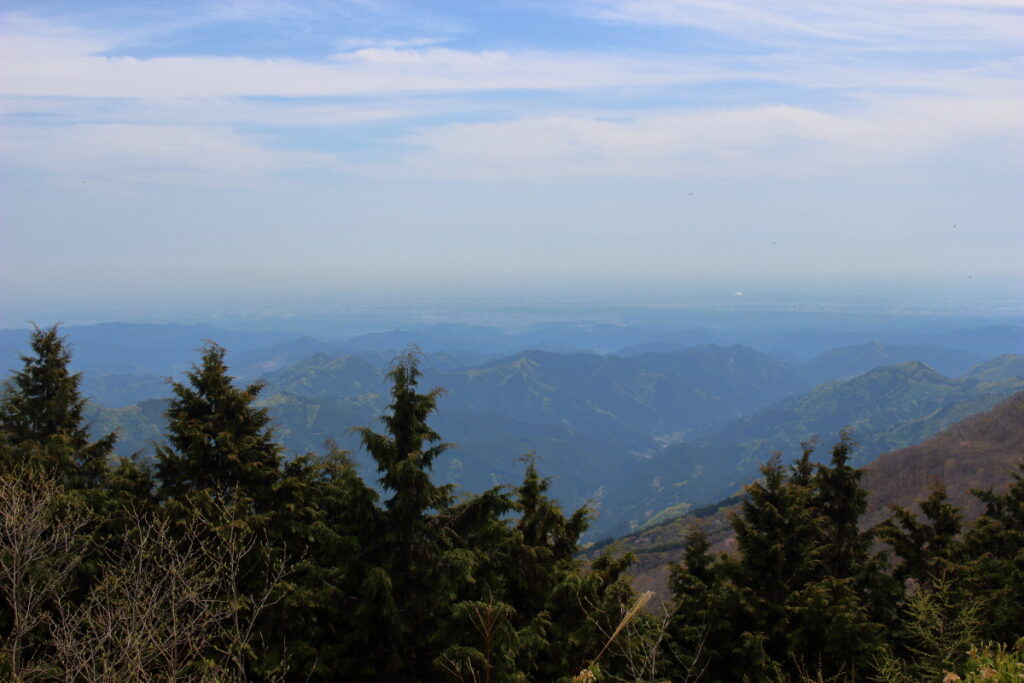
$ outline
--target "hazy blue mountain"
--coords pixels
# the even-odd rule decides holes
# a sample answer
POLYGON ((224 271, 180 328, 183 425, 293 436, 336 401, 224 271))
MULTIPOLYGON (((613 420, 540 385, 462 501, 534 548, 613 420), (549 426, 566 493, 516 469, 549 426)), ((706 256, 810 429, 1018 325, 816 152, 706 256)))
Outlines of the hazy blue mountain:
MULTIPOLYGON (((460 449, 439 462, 437 471, 449 481, 469 487, 514 482, 522 466, 516 460, 524 451, 535 450, 556 482, 554 491, 574 505, 597 493, 630 454, 656 450, 655 435, 676 436, 689 430, 727 421, 796 391, 803 381, 797 371, 749 348, 704 346, 668 354, 645 354, 628 358, 590 354, 560 354, 538 351, 525 352, 466 369, 448 372, 427 368, 421 387, 443 386, 445 393, 439 401, 438 428, 445 438, 460 444, 460 449)), ((280 425, 278 432, 284 444, 296 451, 318 448, 330 437, 346 448, 358 447, 346 429, 373 420, 388 402, 385 369, 357 358, 318 355, 267 376, 264 402, 280 425)))
POLYGON ((671 333, 661 340, 635 344, 623 347, 615 351, 613 355, 626 356, 633 356, 648 353, 669 353, 685 349, 690 347, 708 344, 721 344, 722 338, 712 330, 696 328, 671 333))
POLYGON ((441 351, 471 351, 479 353, 507 353, 513 344, 506 334, 495 328, 477 325, 437 324, 412 328, 369 333, 347 339, 339 345, 347 352, 377 352, 386 353, 393 357, 397 353, 414 344, 426 353, 441 351))
MULTIPOLYGON (((670 440, 695 429, 725 422, 799 390, 802 380, 797 370, 746 347, 702 346, 672 353, 623 357, 529 351, 468 368, 448 370, 438 365, 460 364, 460 354, 427 356, 421 388, 444 387, 436 423, 440 434, 461 447, 438 462, 438 474, 450 482, 473 488, 515 482, 522 470, 517 458, 527 451, 535 450, 548 475, 556 477, 554 492, 569 506, 598 494, 619 467, 634 454, 658 450, 657 437, 670 440)), ((350 430, 355 425, 373 425, 388 403, 387 367, 354 356, 319 353, 263 376, 266 386, 259 402, 270 410, 280 442, 293 452, 322 450, 328 439, 355 452, 360 446, 350 430)), ((97 412, 97 428, 122 429, 124 436, 118 452, 125 455, 145 446, 164 427, 159 401, 97 412)))
POLYGON ((1019 354, 1024 353, 1024 326, 1014 325, 998 325, 993 326, 959 329, 939 334, 935 336, 931 342, 943 347, 962 349, 985 358, 989 358, 1004 354, 1019 354))
POLYGON ((766 351, 780 349, 808 358, 813 357, 833 349, 869 344, 875 342, 895 346, 930 346, 965 352, 982 359, 1009 353, 1024 353, 1024 327, 1017 325, 983 326, 949 330, 936 321, 905 319, 895 316, 889 321, 867 318, 855 326, 850 323, 858 322, 856 316, 829 316, 836 321, 836 327, 823 327, 818 316, 807 316, 807 327, 764 332, 758 330, 738 331, 724 337, 738 341, 757 349, 766 351))
MULTIPOLYGON (((131 375, 142 374, 166 376, 186 371, 197 357, 196 351, 206 340, 214 340, 230 350, 229 360, 248 352, 293 340, 300 335, 283 332, 239 332, 206 325, 103 323, 94 325, 66 326, 61 328, 61 333, 67 337, 73 352, 72 361, 73 369, 91 374, 114 375, 131 375)), ((0 330, 0 362, 5 373, 20 366, 19 355, 27 351, 30 331, 26 329, 0 330)))
POLYGON ((595 526, 594 536, 627 532, 630 523, 639 524, 658 512, 685 502, 694 505, 708 504, 729 496, 756 476, 758 466, 776 450, 796 456, 800 443, 817 436, 822 440, 822 458, 841 428, 850 427, 859 443, 854 463, 864 464, 883 452, 915 443, 974 413, 988 409, 1007 396, 1024 388, 1024 379, 1016 378, 995 382, 983 382, 971 378, 955 380, 943 376, 917 361, 894 366, 877 368, 850 380, 832 380, 801 396, 788 397, 747 417, 695 436, 692 441, 670 446, 654 458, 636 461, 619 474, 603 500, 603 514, 595 526))
MULTIPOLYGON (((421 366, 425 373, 429 376, 453 372, 483 364, 495 359, 496 355, 479 353, 471 351, 439 351, 425 354, 421 366)), ((390 358, 386 365, 390 365, 390 358)))
POLYGON ((634 357, 602 356, 594 354, 557 354, 539 351, 526 352, 437 378, 448 393, 442 404, 461 410, 496 413, 527 422, 565 424, 581 432, 621 440, 616 434, 632 431, 646 436, 675 434, 729 420, 801 389, 803 381, 796 370, 749 348, 736 346, 727 349, 708 345, 665 354, 642 354, 634 357))
POLYGON ((805 395, 784 399, 777 404, 722 428, 709 442, 743 444, 743 459, 761 462, 776 448, 788 448, 817 434, 827 441, 843 427, 849 427, 863 444, 855 459, 863 464, 882 451, 868 449, 868 438, 901 423, 918 420, 957 403, 975 400, 982 396, 1006 396, 1024 386, 1024 380, 1009 380, 998 383, 984 383, 971 379, 950 379, 916 360, 904 364, 877 368, 851 379, 828 381, 805 395))
MULTIPOLYGON (((902 355, 936 358, 948 364, 965 363, 970 353, 937 347, 878 344, 839 348, 798 367, 743 345, 725 347, 710 344, 671 351, 608 355, 585 352, 522 351, 494 358, 474 349, 430 350, 424 358, 422 388, 444 387, 435 427, 445 438, 461 446, 437 462, 439 478, 476 491, 496 483, 515 484, 522 468, 516 458, 535 449, 546 473, 555 477, 554 493, 569 507, 595 497, 603 511, 591 537, 628 527, 675 505, 715 502, 747 482, 774 447, 792 452, 800 442, 817 433, 828 443, 843 426, 851 426, 862 443, 861 458, 920 440, 965 416, 987 408, 1024 382, 1015 375, 1020 359, 1011 356, 976 365, 961 379, 953 380, 918 362, 876 368, 852 378, 825 382, 806 394, 814 376, 851 372, 902 355)), ((360 454, 351 427, 375 424, 388 402, 387 370, 394 354, 371 347, 389 339, 402 344, 410 339, 404 333, 364 339, 367 349, 339 355, 339 345, 305 336, 267 342, 257 335, 228 359, 235 375, 251 380, 261 369, 267 386, 260 398, 276 422, 278 439, 291 452, 322 450, 328 440, 360 454)), ((88 372, 85 393, 104 406, 90 412, 98 430, 120 428, 124 438, 117 451, 123 455, 144 447, 162 433, 164 402, 138 399, 167 397, 169 388, 155 377, 136 374, 102 375, 88 372)), ((551 325, 539 330, 550 339, 619 343, 630 336, 616 325, 551 325)), ((430 326, 439 344, 457 336, 495 345, 519 343, 524 336, 499 333, 486 326, 430 326)), ((166 361, 196 327, 180 325, 175 339, 163 347, 166 361)), ((192 362, 194 350, 181 355, 192 362)))
POLYGON ((150 399, 157 399, 170 397, 172 393, 168 378, 151 375, 102 375, 94 373, 84 373, 80 391, 93 402, 108 408, 120 408, 150 399))
POLYGON ((239 377, 254 377, 286 367, 319 353, 329 354, 339 352, 338 346, 309 336, 302 337, 268 347, 233 353, 231 359, 231 366, 233 374, 239 377))
MULTIPOLYGON (((868 465, 861 483, 868 492, 867 511, 860 521, 861 528, 865 529, 889 518, 893 504, 909 509, 928 496, 934 481, 946 486, 952 504, 962 508, 968 521, 979 516, 984 506, 969 492, 973 489, 1005 488, 1024 451, 1024 391, 997 401, 991 408, 954 422, 925 440, 916 441, 910 446, 881 454, 868 465)), ((637 588, 666 593, 671 564, 683 560, 687 536, 695 527, 703 530, 716 550, 732 546, 728 540, 734 533, 728 520, 742 499, 738 495, 707 506, 688 507, 684 504, 653 514, 639 530, 626 536, 594 544, 586 553, 593 558, 608 549, 617 554, 632 552, 638 560, 631 570, 637 588)))
POLYGON ((263 392, 264 397, 282 393, 316 399, 331 399, 386 392, 385 375, 387 369, 351 355, 334 356, 320 353, 277 371, 265 374, 262 379, 267 385, 263 392))
POLYGON ((816 382, 854 377, 874 368, 914 361, 919 361, 948 376, 954 377, 959 376, 969 368, 984 359, 962 350, 947 349, 929 345, 904 346, 872 342, 867 344, 843 347, 826 351, 800 366, 810 379, 816 382))
MULTIPOLYGON (((499 415, 442 410, 432 424, 454 447, 435 462, 434 473, 441 482, 455 484, 471 491, 481 491, 496 485, 517 485, 522 477, 521 455, 535 452, 546 476, 552 477, 552 492, 566 507, 578 507, 596 495, 621 462, 621 451, 613 445, 574 431, 565 425, 525 423, 499 415)), ((367 481, 375 482, 377 475, 370 461, 361 451, 358 438, 350 429, 357 426, 381 427, 376 418, 385 411, 387 396, 370 394, 340 398, 313 398, 278 392, 261 400, 258 404, 268 409, 275 426, 275 438, 291 453, 324 452, 329 442, 352 452, 367 481)), ((121 434, 116 450, 118 455, 127 456, 139 451, 151 456, 151 443, 163 439, 165 400, 152 400, 118 409, 89 406, 87 417, 95 433, 117 430, 121 434)))
POLYGON ((100 406, 92 402, 86 406, 85 417, 90 426, 90 431, 95 435, 107 434, 111 432, 118 432, 118 441, 115 445, 115 454, 122 457, 128 457, 138 452, 145 457, 152 457, 152 443, 163 439, 166 422, 164 414, 168 406, 168 399, 151 399, 135 404, 116 409, 100 406))
POLYGON ((585 320, 551 322, 535 325, 526 331, 511 337, 516 350, 533 349, 564 352, 579 351, 601 353, 611 353, 617 349, 655 342, 671 341, 684 346, 689 345, 683 333, 673 333, 670 337, 665 331, 649 327, 629 324, 619 324, 583 319, 585 320), (679 338, 675 340, 675 334, 679 334, 679 338))
POLYGON ((1012 354, 1005 354, 974 366, 965 373, 962 377, 975 379, 986 382, 992 382, 1019 377, 1024 377, 1024 355, 1012 354))
MULTIPOLYGON (((524 352, 468 368, 448 370, 431 358, 450 361, 450 357, 436 354, 426 358, 423 387, 442 386, 446 392, 439 404, 443 411, 502 415, 509 419, 538 424, 555 424, 634 446, 646 446, 652 435, 674 434, 730 420, 803 388, 799 371, 748 348, 704 346, 667 354, 645 354, 627 358, 580 353, 562 354, 539 351, 524 352)), ((318 399, 328 399, 386 392, 386 368, 355 357, 319 354, 263 377, 269 383, 264 395, 283 393, 318 399)))
POLYGON ((764 352, 769 356, 789 365, 798 366, 803 364, 807 359, 797 354, 785 349, 774 349, 764 352))

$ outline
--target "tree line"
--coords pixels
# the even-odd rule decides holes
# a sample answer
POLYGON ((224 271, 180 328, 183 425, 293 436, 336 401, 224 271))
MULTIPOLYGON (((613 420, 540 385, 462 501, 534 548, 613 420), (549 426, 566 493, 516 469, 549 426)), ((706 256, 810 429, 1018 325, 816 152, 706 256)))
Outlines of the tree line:
POLYGON ((471 494, 433 483, 430 466, 449 446, 428 424, 442 390, 421 391, 417 352, 401 354, 390 367, 390 403, 379 428, 355 428, 378 473, 377 488, 367 484, 348 455, 335 447, 286 458, 266 409, 257 406, 261 383, 239 387, 229 374, 223 348, 209 342, 183 382, 174 382, 164 438, 151 457, 113 458, 114 433, 93 440, 84 419, 79 375, 69 371, 70 350, 56 327, 34 330, 21 369, 11 374, 0 400, 0 629, 0 676, 13 680, 116 681, 340 680, 365 681, 621 681, 954 680, 993 673, 1024 674, 1018 639, 1024 631, 1024 480, 1017 476, 1006 494, 980 493, 987 512, 968 529, 940 488, 922 506, 922 517, 897 508, 889 522, 865 532, 857 526, 867 502, 858 471, 847 465, 852 442, 843 434, 828 465, 812 464, 810 446, 791 468, 775 457, 752 486, 733 522, 738 548, 734 555, 714 554, 700 531, 688 537, 685 560, 671 572, 672 600, 660 610, 628 583, 629 556, 580 559, 580 538, 593 514, 586 506, 567 516, 551 497, 531 455, 525 457, 522 484, 471 494))

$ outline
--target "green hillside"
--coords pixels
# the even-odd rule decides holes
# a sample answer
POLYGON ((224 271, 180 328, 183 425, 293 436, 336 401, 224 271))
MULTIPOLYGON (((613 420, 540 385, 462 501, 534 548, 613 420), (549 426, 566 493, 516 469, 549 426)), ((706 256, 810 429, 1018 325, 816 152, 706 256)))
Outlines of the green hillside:
POLYGON ((1020 377, 1024 377, 1024 355, 1014 354, 1005 354, 973 366, 963 377, 982 381, 991 382, 1020 377))
POLYGON ((854 462, 863 465, 884 452, 918 442, 968 415, 988 409, 1009 395, 1024 388, 1024 379, 1016 378, 995 382, 982 382, 972 378, 952 380, 916 361, 896 366, 878 368, 853 379, 830 381, 803 395, 787 398, 750 416, 731 423, 690 442, 673 445, 654 458, 638 461, 623 470, 602 501, 601 516, 595 525, 595 535, 622 533, 681 503, 700 505, 712 503, 732 494, 756 476, 758 466, 776 450, 791 453, 797 445, 818 436, 827 441, 844 428, 850 428, 859 443, 854 462))

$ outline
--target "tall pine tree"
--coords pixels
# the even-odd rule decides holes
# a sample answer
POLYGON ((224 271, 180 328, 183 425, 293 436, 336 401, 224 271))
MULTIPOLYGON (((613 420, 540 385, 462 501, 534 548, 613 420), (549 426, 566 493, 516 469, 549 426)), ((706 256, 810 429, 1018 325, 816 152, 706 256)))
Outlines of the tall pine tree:
POLYGON ((431 637, 471 572, 470 552, 459 552, 445 523, 453 498, 451 487, 434 485, 429 475, 433 461, 449 447, 425 421, 435 411, 440 389, 419 393, 419 352, 412 348, 395 361, 388 375, 392 383, 390 413, 381 417, 385 433, 378 433, 367 427, 356 429, 366 450, 375 461, 385 496, 381 537, 376 545, 374 565, 369 570, 362 589, 363 599, 355 618, 378 635, 376 659, 390 681, 419 681, 445 646, 431 637))
POLYGON ((81 373, 70 373, 71 353, 65 338, 59 335, 58 325, 43 329, 36 326, 30 337, 31 355, 20 356, 24 367, 12 375, 5 385, 0 404, 0 436, 10 448, 6 450, 17 462, 8 464, 31 464, 55 471, 61 480, 72 488, 88 488, 100 485, 108 472, 108 460, 116 440, 116 434, 110 433, 93 442, 83 416, 86 400, 80 396, 81 373))

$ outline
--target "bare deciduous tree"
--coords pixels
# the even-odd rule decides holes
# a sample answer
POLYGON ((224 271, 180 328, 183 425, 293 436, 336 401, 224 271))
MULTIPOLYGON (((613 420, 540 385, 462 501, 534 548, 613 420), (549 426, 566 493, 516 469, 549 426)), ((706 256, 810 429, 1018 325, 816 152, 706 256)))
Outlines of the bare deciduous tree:
POLYGON ((31 634, 47 622, 47 607, 61 603, 68 589, 69 577, 81 560, 81 532, 89 517, 68 499, 54 477, 32 468, 16 471, 5 467, 0 473, 0 592, 10 611, 11 626, 4 643, 3 654, 8 672, 14 681, 26 680, 40 674, 26 655, 31 634))
POLYGON ((54 667, 64 681, 216 681, 245 680, 246 656, 251 647, 256 620, 272 602, 271 598, 287 570, 283 561, 275 564, 268 579, 255 595, 244 594, 239 587, 246 560, 257 544, 254 533, 233 524, 215 529, 209 519, 199 516, 183 527, 172 529, 168 520, 137 515, 124 549, 103 561, 101 579, 81 605, 61 610, 53 625, 54 667))
MULTIPOLYGON (((113 549, 101 550, 82 533, 90 517, 68 497, 56 479, 42 471, 1 468, 0 473, 0 595, 6 604, 9 625, 0 654, 0 672, 17 682, 38 679, 94 682, 244 680, 247 663, 260 645, 254 642, 257 619, 273 602, 288 568, 283 558, 272 562, 258 577, 249 575, 258 564, 255 553, 266 547, 245 525, 233 523, 232 509, 216 501, 209 516, 195 515, 190 522, 174 528, 166 517, 135 513, 122 541, 113 549), (97 562, 98 578, 78 603, 70 601, 71 575, 87 555, 97 562)), ((281 678, 286 670, 282 665, 276 673, 281 678)))
POLYGON ((171 536, 169 522, 139 515, 122 551, 101 562, 101 578, 81 605, 63 605, 52 625, 54 652, 53 672, 65 681, 99 681, 201 680, 211 673, 212 662, 207 662, 223 622, 231 617, 231 605, 218 594, 222 564, 208 562, 214 555, 198 523, 189 524, 177 538, 171 536))

